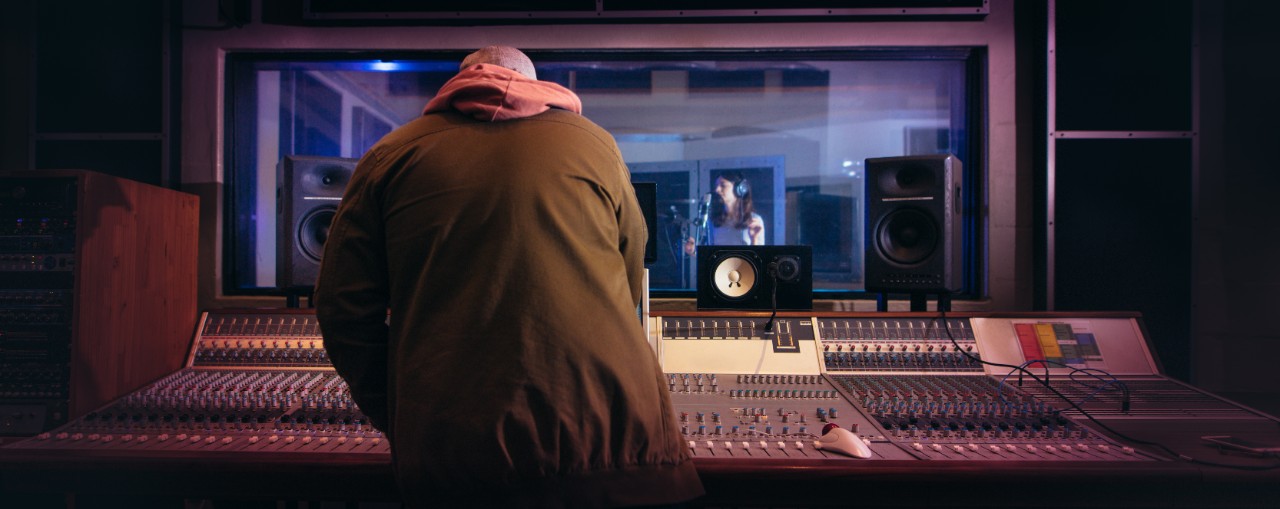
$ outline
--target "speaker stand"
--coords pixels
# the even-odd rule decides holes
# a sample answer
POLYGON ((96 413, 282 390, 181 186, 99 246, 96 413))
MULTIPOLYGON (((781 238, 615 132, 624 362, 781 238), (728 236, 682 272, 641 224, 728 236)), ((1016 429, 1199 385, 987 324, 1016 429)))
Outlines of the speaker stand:
POLYGON ((927 311, 927 306, 928 294, 924 293, 916 293, 914 292, 910 294, 910 312, 922 312, 927 311))
POLYGON ((877 312, 888 312, 888 294, 885 292, 880 292, 876 294, 876 308, 877 312))
MULTIPOLYGON (((910 312, 923 312, 927 311, 927 303, 930 293, 920 292, 913 292, 909 294, 910 300, 910 312)), ((937 294, 937 311, 946 312, 952 311, 950 305, 951 301, 949 293, 943 293, 937 294)), ((888 312, 888 300, 889 294, 885 292, 879 292, 876 297, 877 307, 877 312, 888 312)))
POLYGON ((301 307, 301 298, 304 294, 307 298, 308 308, 312 307, 312 295, 310 291, 289 291, 286 295, 286 307, 292 309, 297 309, 301 307))

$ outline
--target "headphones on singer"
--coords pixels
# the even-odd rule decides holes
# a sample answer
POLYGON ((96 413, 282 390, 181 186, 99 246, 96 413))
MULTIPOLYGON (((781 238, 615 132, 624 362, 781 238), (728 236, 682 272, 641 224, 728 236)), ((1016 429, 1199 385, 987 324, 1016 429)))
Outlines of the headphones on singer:
POLYGON ((743 198, 751 192, 751 187, 748 181, 744 177, 735 183, 733 187, 733 191, 734 195, 738 198, 743 198))

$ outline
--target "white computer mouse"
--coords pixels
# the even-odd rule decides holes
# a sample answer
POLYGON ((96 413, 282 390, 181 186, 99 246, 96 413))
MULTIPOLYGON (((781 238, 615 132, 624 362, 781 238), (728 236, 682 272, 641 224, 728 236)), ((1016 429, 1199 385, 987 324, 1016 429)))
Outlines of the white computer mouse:
POLYGON ((872 456, 871 450, 863 440, 851 431, 841 428, 834 423, 827 423, 823 429, 823 434, 819 439, 814 441, 814 447, 818 449, 840 453, 851 457, 864 459, 872 456))

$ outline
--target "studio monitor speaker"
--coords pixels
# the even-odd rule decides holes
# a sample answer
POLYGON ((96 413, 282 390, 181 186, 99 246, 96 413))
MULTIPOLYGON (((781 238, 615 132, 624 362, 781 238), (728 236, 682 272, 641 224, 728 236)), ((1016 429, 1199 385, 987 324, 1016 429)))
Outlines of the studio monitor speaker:
POLYGON ((812 306, 812 251, 811 246, 784 245, 780 246, 698 246, 697 307, 703 309, 774 310, 774 293, 776 284, 777 310, 810 310, 812 306))
POLYGON ((282 289, 308 290, 314 287, 330 226, 358 160, 350 158, 307 156, 286 156, 279 165, 277 174, 279 185, 277 197, 277 286, 282 289))
POLYGON ((953 155, 926 155, 867 159, 865 163, 866 175, 865 289, 869 292, 898 293, 950 293, 960 290, 962 285, 961 229, 961 164, 953 155))

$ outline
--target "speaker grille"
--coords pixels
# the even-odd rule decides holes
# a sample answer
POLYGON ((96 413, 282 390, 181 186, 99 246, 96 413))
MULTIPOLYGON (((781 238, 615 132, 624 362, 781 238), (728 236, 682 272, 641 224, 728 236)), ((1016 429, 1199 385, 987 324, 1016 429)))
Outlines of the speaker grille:
POLYGON ((336 213, 336 207, 324 206, 311 210, 301 221, 296 231, 298 238, 298 249, 303 256, 316 263, 320 262, 323 254, 324 246, 328 236, 331 223, 336 213))
POLYGON ((915 266, 927 260, 936 253, 940 241, 941 233, 938 223, 928 214, 922 210, 911 208, 902 208, 887 214, 879 223, 876 228, 877 241, 876 246, 886 258, 904 266, 915 266))

